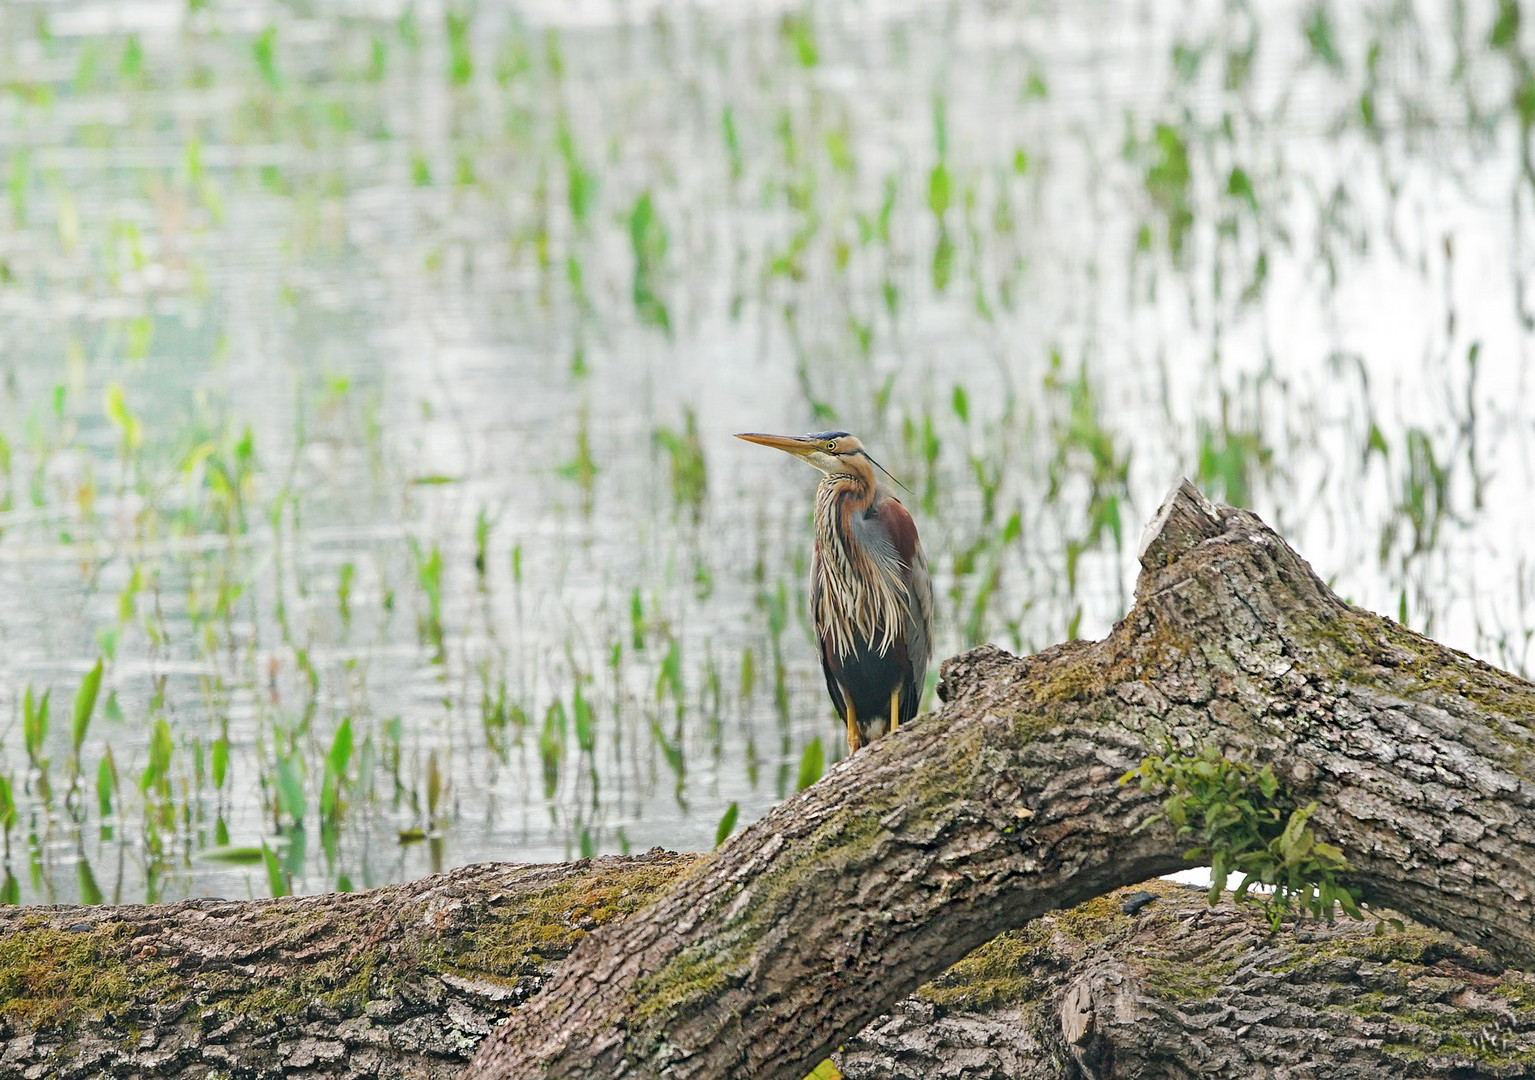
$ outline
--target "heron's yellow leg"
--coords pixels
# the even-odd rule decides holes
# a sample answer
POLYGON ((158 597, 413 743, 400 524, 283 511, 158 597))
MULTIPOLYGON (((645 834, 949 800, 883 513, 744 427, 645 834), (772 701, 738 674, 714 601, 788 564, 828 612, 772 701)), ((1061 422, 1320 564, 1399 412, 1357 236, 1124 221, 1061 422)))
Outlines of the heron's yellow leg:
POLYGON ((850 754, 859 750, 862 745, 862 741, 856 718, 855 706, 848 699, 846 707, 847 738, 850 754))
POLYGON ((892 692, 890 700, 890 725, 889 729, 892 733, 897 730, 899 726, 900 704, 900 687, 892 692))

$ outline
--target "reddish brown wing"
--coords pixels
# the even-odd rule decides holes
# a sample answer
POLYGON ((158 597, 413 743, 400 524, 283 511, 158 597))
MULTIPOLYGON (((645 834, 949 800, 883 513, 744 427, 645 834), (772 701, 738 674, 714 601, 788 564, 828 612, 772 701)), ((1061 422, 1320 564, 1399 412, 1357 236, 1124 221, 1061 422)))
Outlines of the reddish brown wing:
POLYGON ((908 594, 908 623, 901 637, 905 647, 906 670, 902 698, 901 719, 903 723, 914 716, 921 697, 929 658, 932 633, 932 592, 930 575, 915 524, 910 514, 897 499, 887 496, 880 501, 874 512, 885 529, 901 562, 908 594))
POLYGON ((885 528, 894 548, 904 567, 909 570, 915 559, 920 556, 920 544, 915 523, 909 513, 899 501, 891 496, 882 499, 876 509, 876 516, 885 528))

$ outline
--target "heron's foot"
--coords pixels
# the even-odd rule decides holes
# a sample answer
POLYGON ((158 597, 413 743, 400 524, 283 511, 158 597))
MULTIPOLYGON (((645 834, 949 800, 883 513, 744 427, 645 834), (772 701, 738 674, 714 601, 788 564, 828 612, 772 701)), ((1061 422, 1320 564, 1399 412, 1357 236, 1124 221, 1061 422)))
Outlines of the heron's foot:
POLYGON ((900 713, 900 687, 892 692, 890 700, 890 718, 889 731, 892 732, 898 730, 900 713))
POLYGON ((849 703, 847 707, 846 723, 847 727, 847 739, 850 754, 857 752, 863 744, 861 733, 857 721, 854 707, 849 703))

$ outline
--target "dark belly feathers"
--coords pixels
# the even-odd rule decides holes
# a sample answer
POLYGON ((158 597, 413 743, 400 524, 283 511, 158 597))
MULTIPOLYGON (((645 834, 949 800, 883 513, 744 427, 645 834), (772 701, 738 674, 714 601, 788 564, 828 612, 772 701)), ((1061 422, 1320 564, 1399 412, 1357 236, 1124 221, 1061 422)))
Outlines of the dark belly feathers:
POLYGON ((920 698, 920 687, 916 685, 904 645, 898 643, 882 656, 875 647, 855 639, 853 652, 843 658, 833 654, 829 642, 823 645, 823 667, 829 692, 839 714, 845 717, 848 701, 853 705, 861 734, 866 742, 889 731, 892 692, 901 689, 899 720, 904 724, 915 716, 920 698))

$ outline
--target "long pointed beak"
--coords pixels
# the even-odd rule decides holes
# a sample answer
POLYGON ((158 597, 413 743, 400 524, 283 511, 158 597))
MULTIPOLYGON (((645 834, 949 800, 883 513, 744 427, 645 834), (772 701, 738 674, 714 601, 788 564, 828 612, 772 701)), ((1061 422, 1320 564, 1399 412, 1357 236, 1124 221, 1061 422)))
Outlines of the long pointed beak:
POLYGON ((737 433, 735 437, 753 443, 779 449, 798 456, 804 456, 815 450, 819 445, 815 440, 799 436, 785 436, 756 433, 737 433))

